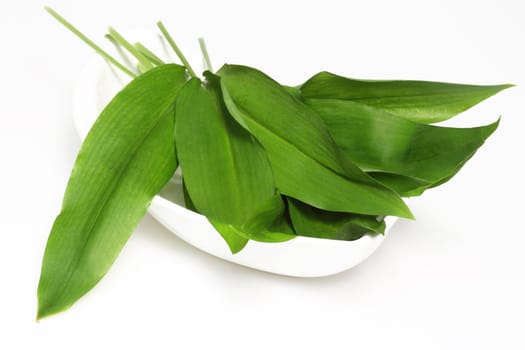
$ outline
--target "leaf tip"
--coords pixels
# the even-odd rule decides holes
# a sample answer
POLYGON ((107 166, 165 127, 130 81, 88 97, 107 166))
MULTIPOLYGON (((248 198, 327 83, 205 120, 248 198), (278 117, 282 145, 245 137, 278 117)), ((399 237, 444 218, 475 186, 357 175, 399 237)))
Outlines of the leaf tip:
POLYGON ((401 218, 412 220, 414 220, 416 219, 412 212, 411 211, 408 207, 408 206, 405 207, 403 211, 398 213, 399 214, 395 215, 401 218))
POLYGON ((399 208, 396 214, 393 214, 396 216, 407 219, 411 220, 415 220, 416 219, 414 215, 411 210, 405 202, 401 199, 403 206, 399 208))
POLYGON ((411 220, 416 220, 416 218, 411 211, 409 211, 407 216, 404 218, 411 220))
POLYGON ((396 216, 402 218, 413 220, 415 220, 415 216, 413 214, 411 210, 401 197, 396 197, 399 199, 396 201, 396 205, 395 209, 391 209, 391 211, 388 215, 396 216))
POLYGON ((54 312, 50 306, 43 303, 39 300, 36 318, 37 323, 38 322, 43 319, 48 317, 56 313, 56 311, 54 312))
POLYGON ((485 132, 484 131, 483 136, 484 140, 485 140, 493 134, 497 129, 498 128, 501 121, 501 115, 500 115, 497 120, 492 123, 487 125, 483 127, 481 127, 485 132))
POLYGON ((241 246, 234 246, 228 245, 233 256, 234 255, 238 253, 243 250, 243 249, 245 245, 241 246))
POLYGON ((37 322, 43 319, 54 315, 64 311, 68 309, 72 306, 72 303, 65 303, 58 301, 54 300, 50 300, 46 301, 39 296, 37 312, 36 319, 37 322))
POLYGON ((38 304, 37 309, 36 320, 37 322, 43 319, 48 317, 59 313, 66 310, 72 306, 73 302, 63 298, 57 298, 53 291, 48 288, 45 283, 44 284, 41 279, 37 293, 38 304))
POLYGON ((486 86, 487 90, 487 96, 484 98, 487 98, 495 95, 499 93, 504 90, 515 87, 517 85, 513 84, 501 84, 499 85, 494 85, 486 86))

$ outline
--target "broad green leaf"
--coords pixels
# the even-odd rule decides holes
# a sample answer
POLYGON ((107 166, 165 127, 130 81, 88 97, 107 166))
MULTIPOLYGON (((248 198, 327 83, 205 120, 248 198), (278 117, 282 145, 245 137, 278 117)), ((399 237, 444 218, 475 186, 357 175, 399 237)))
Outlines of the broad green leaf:
POLYGON ((323 119, 340 149, 352 159, 358 166, 366 171, 384 172, 402 175, 431 184, 436 183, 455 174, 497 128, 499 121, 486 126, 470 128, 454 128, 420 124, 398 117, 387 112, 351 101, 324 99, 311 99, 306 101, 323 119))
MULTIPOLYGON (((241 246, 235 232, 244 231, 256 221, 260 227, 268 228, 284 214, 284 203, 276 189, 270 164, 264 151, 257 141, 230 116, 223 102, 219 81, 215 75, 207 74, 208 79, 205 84, 196 78, 187 83, 178 96, 176 107, 177 121, 175 129, 177 152, 183 174, 185 185, 192 203, 199 212, 205 215, 226 240, 233 252, 241 246), (228 228, 228 225, 235 226, 235 230, 228 228)), ((258 229, 247 233, 250 238, 257 239, 258 229)), ((266 233, 264 239, 268 238, 266 233)))
POLYGON ((178 90, 185 82, 185 69, 177 65, 165 65, 153 69, 134 80, 115 96, 101 114, 88 134, 80 150, 65 192, 62 209, 55 221, 46 246, 38 289, 38 319, 42 318, 66 309, 94 286, 107 272, 145 212, 152 199, 170 179, 177 165, 174 144, 174 122, 173 105, 178 90))
POLYGON ((325 210, 351 212, 375 215, 392 215, 406 217, 412 217, 408 208, 395 193, 368 177, 340 153, 325 124, 316 112, 288 93, 286 89, 261 72, 249 67, 230 65, 225 65, 219 72, 225 102, 231 115, 262 144, 268 154, 277 187, 281 193, 325 210))
POLYGON ((420 81, 357 80, 343 77, 327 72, 321 72, 312 77, 300 87, 302 95, 308 99, 313 98, 349 100, 381 109, 395 115, 417 122, 428 124, 446 120, 466 110, 487 98, 513 85, 470 85, 420 81))
POLYGON ((421 180, 406 176, 395 174, 383 172, 368 172, 368 174, 381 183, 390 188, 403 197, 407 197, 418 196, 422 194, 428 188, 434 185, 421 180))
POLYGON ((349 241, 358 239, 368 233, 384 233, 386 227, 384 220, 374 216, 335 212, 331 212, 318 209, 291 198, 288 198, 288 206, 291 219, 296 233, 301 236, 349 241))

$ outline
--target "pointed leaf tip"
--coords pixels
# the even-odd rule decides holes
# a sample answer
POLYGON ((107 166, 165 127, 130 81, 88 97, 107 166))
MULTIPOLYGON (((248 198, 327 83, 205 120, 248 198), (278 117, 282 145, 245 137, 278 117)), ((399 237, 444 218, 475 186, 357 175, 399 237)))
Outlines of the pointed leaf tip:
POLYGON ((470 85, 428 81, 406 80, 370 80, 352 79, 326 72, 322 72, 313 76, 300 87, 302 95, 307 99, 332 99, 349 100, 380 109, 403 118, 421 123, 430 124, 446 120, 468 109, 505 89, 512 87, 512 84, 490 85, 470 85))

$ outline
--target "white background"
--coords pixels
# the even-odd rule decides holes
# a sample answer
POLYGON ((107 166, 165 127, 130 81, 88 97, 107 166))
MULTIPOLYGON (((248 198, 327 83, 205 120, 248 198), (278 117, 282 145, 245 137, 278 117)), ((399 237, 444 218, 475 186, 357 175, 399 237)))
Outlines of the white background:
MULTIPOLYGON (((523 165, 525 145, 525 24, 521 1, 257 1, 59 1, 24 1, 1 5, 0 18, 0 216, 0 349, 206 349, 524 349, 525 281, 525 250, 523 165), (95 54, 56 22, 41 8, 48 3, 99 42, 109 24, 125 33, 137 27, 152 27, 159 18, 168 26, 182 48, 196 46, 196 37, 205 35, 215 67, 225 62, 257 66, 283 83, 298 84, 317 71, 324 70, 359 78, 423 79, 485 84, 514 83, 519 86, 507 90, 458 118, 457 125, 483 125, 503 115, 499 130, 452 181, 427 193, 412 206, 418 221, 399 221, 378 251, 360 266, 335 276, 316 279, 286 278, 251 270, 210 257, 185 244, 147 215, 108 274, 96 288, 65 313, 35 323, 36 293, 41 259, 50 227, 60 208, 64 187, 80 144, 71 120, 72 87, 80 70, 95 54)), ((189 57, 198 66, 199 57, 189 57)))

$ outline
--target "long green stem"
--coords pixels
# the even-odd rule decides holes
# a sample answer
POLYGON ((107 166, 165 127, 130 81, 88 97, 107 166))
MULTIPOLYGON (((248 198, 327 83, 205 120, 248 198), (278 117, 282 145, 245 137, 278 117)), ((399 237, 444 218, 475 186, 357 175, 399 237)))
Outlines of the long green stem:
POLYGON ((131 71, 105 51, 97 45, 82 33, 75 27, 55 11, 49 7, 45 7, 45 10, 51 15, 59 22, 72 32, 83 41, 92 48, 100 55, 122 71, 123 72, 133 78, 137 75, 131 71))
POLYGON ((135 68, 133 63, 130 59, 129 54, 111 35, 105 33, 104 37, 110 41, 114 46, 117 51, 119 56, 121 57, 122 63, 128 67, 136 74, 138 73, 134 70, 135 68))
POLYGON ((138 42, 133 45, 140 51, 140 52, 154 64, 158 66, 164 64, 164 61, 163 61, 156 55, 151 51, 139 42, 138 42))
POLYGON ((196 77, 196 75, 194 71, 189 63, 183 54, 175 43, 173 39, 166 29, 162 22, 160 20, 157 24, 158 27, 169 44, 176 54, 188 71, 189 73, 192 77, 196 77))
POLYGON ((211 62, 206 46, 204 39, 202 37, 198 39, 201 51, 202 52, 205 64, 207 70, 213 73, 213 69, 211 63, 211 62))
POLYGON ((138 60, 140 66, 142 66, 146 71, 154 67, 149 60, 134 46, 128 41, 118 32, 114 28, 110 27, 109 30, 109 35, 120 45, 125 49, 138 60))

